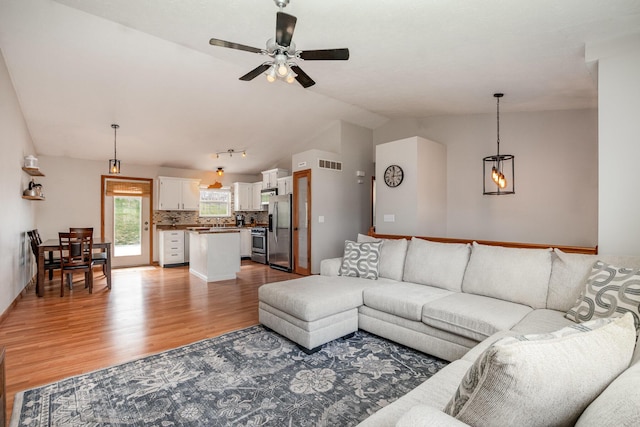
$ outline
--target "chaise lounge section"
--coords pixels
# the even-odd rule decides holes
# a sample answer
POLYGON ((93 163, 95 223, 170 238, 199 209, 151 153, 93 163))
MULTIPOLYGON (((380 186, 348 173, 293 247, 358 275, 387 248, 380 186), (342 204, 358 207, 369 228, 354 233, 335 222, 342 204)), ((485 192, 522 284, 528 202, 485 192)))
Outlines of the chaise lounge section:
MULTIPOLYGON (((585 292, 587 280, 597 274, 615 274, 619 265, 633 272, 640 268, 640 257, 607 257, 581 253, 569 253, 573 248, 519 248, 473 242, 443 243, 420 238, 393 239, 359 235, 357 243, 346 245, 344 257, 322 261, 321 275, 264 285, 259 290, 259 314, 261 323, 295 342, 309 352, 316 350, 325 343, 361 329, 446 360, 453 362, 421 386, 363 422, 367 426, 396 425, 406 414, 419 412, 423 418, 425 408, 408 411, 417 405, 426 405, 437 419, 446 418, 445 425, 456 425, 457 420, 442 412, 475 360, 494 343, 505 337, 550 333, 576 324, 573 320, 584 321, 589 308, 585 292), (377 269, 366 266, 366 260, 377 259, 377 269)), ((640 296, 633 290, 628 293, 635 302, 640 296)), ((636 313, 633 326, 639 326, 636 313)), ((632 304, 638 313, 638 301, 632 304)), ((640 397, 634 403, 640 406, 640 397)))

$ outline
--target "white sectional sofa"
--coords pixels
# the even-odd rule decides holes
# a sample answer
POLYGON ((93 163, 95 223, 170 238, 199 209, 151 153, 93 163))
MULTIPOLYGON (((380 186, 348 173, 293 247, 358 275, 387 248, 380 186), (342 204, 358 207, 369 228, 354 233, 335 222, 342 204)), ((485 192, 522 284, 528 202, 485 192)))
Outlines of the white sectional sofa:
MULTIPOLYGON (((610 310, 612 316, 621 316, 628 306, 637 313, 640 299, 640 272, 640 257, 614 257, 569 253, 557 248, 527 249, 478 244, 442 243, 419 239, 388 239, 359 235, 358 242, 345 246, 345 257, 322 261, 321 275, 264 285, 259 290, 259 315, 261 323, 292 340, 308 351, 314 351, 325 343, 361 329, 452 362, 425 383, 364 421, 362 426, 465 425, 463 416, 452 417, 451 401, 463 379, 468 382, 475 362, 486 359, 489 349, 499 355, 527 345, 530 352, 539 347, 543 353, 552 355, 565 340, 588 340, 605 334, 598 346, 614 353, 600 355, 601 359, 611 361, 604 379, 594 386, 587 378, 587 384, 596 387, 580 406, 574 402, 563 402, 574 411, 563 417, 548 411, 536 411, 553 415, 551 424, 574 424, 586 406, 593 401, 578 421, 578 425, 640 425, 640 387, 632 385, 640 383, 640 364, 630 362, 636 335, 619 346, 601 344, 612 336, 618 338, 628 333, 619 333, 621 319, 615 320, 597 330, 573 336, 576 323, 565 316, 568 311, 573 319, 584 321, 590 316, 589 295, 584 296, 587 280, 597 273, 624 281, 627 294, 631 299, 611 308, 595 307, 594 311, 610 310), (563 329, 561 336, 542 342, 521 344, 518 340, 529 341, 530 334, 546 334, 563 329), (612 266, 629 268, 616 276, 612 266), (625 371, 600 396, 596 398, 621 371, 625 371), (583 297, 581 306, 575 311, 576 301, 583 297), (510 344, 509 337, 519 337, 510 344)), ((581 366, 576 360, 585 360, 586 365, 574 376, 580 378, 591 367, 588 356, 572 355, 571 368, 581 366)), ((483 425, 509 425, 495 412, 492 421, 483 425)), ((551 366, 561 366, 567 351, 556 360, 549 355, 551 366)), ((639 322, 636 314, 631 325, 635 332, 639 322)), ((570 384, 574 377, 568 375, 563 384, 570 384)), ((562 368, 562 376, 570 372, 569 368, 562 368)), ((554 392, 563 388, 554 383, 554 392)), ((542 372, 552 373, 554 369, 546 368, 542 372)), ((578 343, 569 348, 580 348, 578 343)), ((579 388, 588 389, 583 383, 579 388)))

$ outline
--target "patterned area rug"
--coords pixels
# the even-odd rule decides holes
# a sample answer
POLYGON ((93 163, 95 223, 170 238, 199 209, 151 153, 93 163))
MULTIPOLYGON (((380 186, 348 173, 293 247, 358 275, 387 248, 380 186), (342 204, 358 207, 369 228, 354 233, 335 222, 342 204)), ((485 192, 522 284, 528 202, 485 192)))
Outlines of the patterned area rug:
POLYGON ((11 426, 280 426, 352 426, 422 383, 448 363, 360 330, 351 338, 334 341, 313 355, 304 354, 290 341, 260 326, 254 326, 131 362, 71 378, 16 394, 11 426))

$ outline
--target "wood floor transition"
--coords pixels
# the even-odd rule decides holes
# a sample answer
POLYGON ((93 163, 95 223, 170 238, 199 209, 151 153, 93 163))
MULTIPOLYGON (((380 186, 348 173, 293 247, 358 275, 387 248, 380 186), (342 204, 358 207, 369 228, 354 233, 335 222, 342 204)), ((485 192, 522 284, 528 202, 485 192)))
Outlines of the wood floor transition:
POLYGON ((59 294, 60 279, 57 273, 53 281, 46 280, 44 297, 38 299, 33 288, 27 289, 25 296, 11 309, 0 325, 0 345, 6 346, 6 383, 8 423, 10 417, 16 392, 59 380, 66 377, 92 371, 249 326, 258 323, 258 287, 265 283, 280 281, 301 276, 276 270, 248 261, 244 261, 236 279, 209 284, 189 274, 187 267, 168 268, 144 267, 114 270, 112 274, 113 285, 111 291, 107 290, 105 278, 96 270, 93 295, 88 294, 80 274, 74 276, 74 290, 61 298, 59 294))

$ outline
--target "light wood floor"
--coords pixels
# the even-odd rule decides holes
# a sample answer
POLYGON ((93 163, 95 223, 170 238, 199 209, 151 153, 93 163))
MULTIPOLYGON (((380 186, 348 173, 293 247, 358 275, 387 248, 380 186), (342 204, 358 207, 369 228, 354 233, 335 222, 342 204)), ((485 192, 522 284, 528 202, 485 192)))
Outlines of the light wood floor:
POLYGON ((0 344, 6 347, 7 420, 10 419, 14 397, 16 392, 59 380, 66 377, 91 371, 131 360, 258 323, 257 290, 261 284, 300 277, 248 261, 243 261, 241 271, 235 280, 207 283, 189 274, 186 267, 171 268, 147 267, 113 270, 112 275, 112 291, 107 290, 104 278, 96 269, 93 294, 89 295, 80 274, 74 276, 74 290, 61 298, 59 294, 59 273, 50 281, 46 280, 44 297, 38 299, 33 288, 29 288, 0 325, 0 344))

